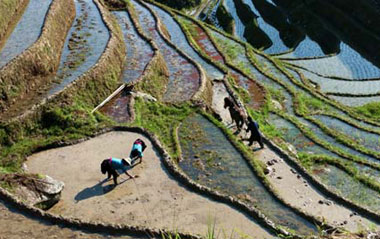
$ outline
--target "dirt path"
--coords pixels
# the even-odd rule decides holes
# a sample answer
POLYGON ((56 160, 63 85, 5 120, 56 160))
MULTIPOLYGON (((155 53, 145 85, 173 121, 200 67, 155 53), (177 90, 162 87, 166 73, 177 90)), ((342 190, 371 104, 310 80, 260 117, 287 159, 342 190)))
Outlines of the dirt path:
POLYGON ((168 175, 157 153, 153 150, 150 141, 138 134, 126 132, 111 132, 85 142, 72 146, 42 152, 31 156, 27 161, 27 165, 30 172, 46 174, 65 182, 65 188, 62 195, 62 200, 50 210, 52 213, 86 219, 87 220, 150 226, 148 227, 175 229, 185 232, 190 232, 205 235, 210 221, 216 219, 216 226, 218 230, 224 229, 229 236, 233 228, 255 238, 274 238, 270 234, 241 213, 225 204, 219 203, 189 191, 168 175), (148 147, 144 154, 144 162, 131 170, 131 174, 139 174, 139 178, 123 182, 128 176, 120 176, 119 183, 124 182, 109 192, 111 180, 103 184, 99 183, 106 177, 100 173, 100 163, 103 159, 111 156, 120 158, 126 156, 130 149, 134 140, 139 137, 147 142, 148 147))
POLYGON ((38 218, 30 217, 25 215, 20 211, 14 208, 6 203, 0 199, 0 239, 24 239, 26 238, 31 239, 50 238, 48 239, 59 238, 86 239, 102 239, 106 238, 111 239, 115 238, 122 239, 128 239, 132 237, 115 235, 113 236, 102 234, 97 234, 54 225, 46 222, 41 222, 38 218))
MULTIPOLYGON (((299 208, 316 217, 323 218, 330 224, 342 227, 352 232, 355 232, 364 228, 372 228, 373 230, 374 223, 358 215, 352 211, 338 204, 334 203, 328 199, 317 190, 310 185, 307 181, 297 174, 295 170, 285 162, 274 152, 266 146, 263 150, 259 150, 255 152, 256 158, 267 164, 269 163, 272 171, 268 177, 269 181, 273 185, 275 189, 283 199, 294 207, 299 208)), ((229 110, 223 108, 223 100, 228 94, 225 88, 220 82, 214 85, 213 90, 214 95, 212 104, 213 108, 222 118, 224 123, 232 130, 236 130, 228 111, 229 110)), ((247 138, 248 136, 243 129, 240 137, 247 138)), ((261 147, 255 142, 251 149, 258 149, 261 147)), ((376 229, 380 228, 378 225, 376 229)), ((249 143, 245 141, 247 145, 249 143)))

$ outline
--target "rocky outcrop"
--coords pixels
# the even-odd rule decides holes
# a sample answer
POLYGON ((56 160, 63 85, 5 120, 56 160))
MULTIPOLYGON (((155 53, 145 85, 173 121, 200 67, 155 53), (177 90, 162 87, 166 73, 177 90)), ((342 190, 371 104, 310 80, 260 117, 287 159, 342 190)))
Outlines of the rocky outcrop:
POLYGON ((45 210, 49 209, 59 201, 61 196, 61 193, 64 187, 64 183, 60 181, 54 179, 49 176, 45 176, 22 174, 8 174, 1 177, 1 181, 9 186, 9 190, 13 192, 19 198, 29 204, 45 210))

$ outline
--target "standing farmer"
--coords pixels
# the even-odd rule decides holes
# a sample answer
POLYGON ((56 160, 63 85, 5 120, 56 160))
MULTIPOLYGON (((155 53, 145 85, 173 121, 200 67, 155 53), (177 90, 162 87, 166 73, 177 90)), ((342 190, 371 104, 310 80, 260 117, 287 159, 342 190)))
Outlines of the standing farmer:
POLYGON ((108 173, 108 180, 112 174, 113 178, 113 179, 115 186, 119 183, 117 183, 117 178, 120 174, 124 173, 131 178, 136 178, 137 176, 130 175, 127 171, 127 170, 131 169, 131 163, 124 159, 110 158, 109 159, 105 159, 101 164, 101 171, 103 174, 108 173))
POLYGON ((251 131, 251 135, 249 139, 249 146, 251 146, 255 140, 256 142, 257 140, 262 150, 264 147, 264 145, 262 140, 262 136, 259 130, 259 126, 257 122, 253 121, 253 120, 249 115, 248 120, 248 127, 246 131, 247 132, 251 131))
POLYGON ((132 164, 134 164, 134 161, 138 159, 140 159, 140 162, 138 163, 142 163, 143 152, 147 146, 146 145, 144 141, 139 138, 133 143, 132 149, 129 156, 132 161, 132 164))

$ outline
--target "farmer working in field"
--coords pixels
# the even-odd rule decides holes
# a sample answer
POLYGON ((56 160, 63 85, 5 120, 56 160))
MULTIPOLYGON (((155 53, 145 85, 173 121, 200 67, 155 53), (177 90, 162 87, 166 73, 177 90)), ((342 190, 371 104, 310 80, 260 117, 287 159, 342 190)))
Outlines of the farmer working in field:
POLYGON ((119 183, 117 183, 117 178, 120 174, 124 173, 131 178, 135 178, 139 176, 134 176, 130 175, 127 171, 127 170, 131 169, 131 162, 129 162, 125 159, 109 158, 110 159, 105 159, 101 164, 101 171, 103 174, 108 173, 108 180, 112 174, 113 178, 113 179, 115 186, 119 183))
POLYGON ((144 141, 139 138, 133 143, 132 149, 129 156, 132 161, 132 166, 136 160, 139 159, 140 159, 140 162, 138 163, 142 163, 143 152, 147 146, 146 145, 144 141))
POLYGON ((256 141, 260 144, 261 149, 265 148, 263 143, 261 134, 259 130, 259 126, 257 122, 253 121, 254 120, 250 117, 248 117, 248 127, 246 131, 247 132, 251 131, 251 135, 249 139, 249 146, 251 146, 255 140, 256 141))

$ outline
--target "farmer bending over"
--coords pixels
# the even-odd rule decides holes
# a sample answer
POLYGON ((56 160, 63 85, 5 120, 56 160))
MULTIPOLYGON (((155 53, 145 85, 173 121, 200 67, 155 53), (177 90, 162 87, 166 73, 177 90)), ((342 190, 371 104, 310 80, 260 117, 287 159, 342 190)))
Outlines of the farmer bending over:
POLYGON ((135 160, 140 159, 140 162, 138 163, 142 163, 143 152, 147 146, 146 145, 144 141, 139 138, 133 143, 132 149, 130 153, 130 157, 132 161, 132 165, 133 165, 135 160))
POLYGON ((117 183, 117 178, 120 174, 124 173, 131 178, 135 178, 138 176, 133 176, 128 173, 127 170, 131 169, 131 163, 124 159, 112 158, 108 158, 110 159, 105 159, 101 164, 101 171, 103 174, 108 173, 108 180, 112 174, 113 178, 113 179, 115 186, 119 183, 117 183))

